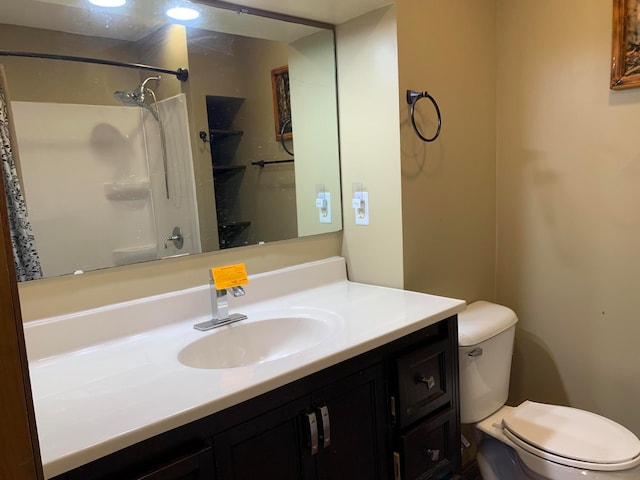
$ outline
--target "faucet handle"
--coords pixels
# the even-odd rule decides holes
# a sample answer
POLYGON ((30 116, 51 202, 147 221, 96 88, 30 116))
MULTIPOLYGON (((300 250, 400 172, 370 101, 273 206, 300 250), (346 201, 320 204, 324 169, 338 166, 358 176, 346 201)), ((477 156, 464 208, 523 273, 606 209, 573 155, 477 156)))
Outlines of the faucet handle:
POLYGON ((172 232, 172 235, 164 240, 164 249, 168 248, 168 242, 171 241, 177 249, 182 249, 184 242, 184 237, 179 227, 175 226, 172 232))
POLYGON ((246 292, 242 286, 234 286, 232 287, 231 288, 231 292, 234 297, 244 296, 246 292))

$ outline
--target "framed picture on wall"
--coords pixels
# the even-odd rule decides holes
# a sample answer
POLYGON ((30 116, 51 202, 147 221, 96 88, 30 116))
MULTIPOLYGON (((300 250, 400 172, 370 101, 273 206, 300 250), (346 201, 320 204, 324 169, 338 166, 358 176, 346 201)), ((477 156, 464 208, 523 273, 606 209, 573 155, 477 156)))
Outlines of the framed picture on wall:
POLYGON ((616 90, 638 87, 640 83, 640 0, 613 0, 613 23, 612 56, 610 88, 616 90))
POLYGON ((273 99, 274 114, 275 132, 276 140, 282 141, 282 138, 288 140, 292 138, 291 110, 290 103, 289 77, 288 66, 286 65, 281 67, 271 70, 271 76, 273 99))

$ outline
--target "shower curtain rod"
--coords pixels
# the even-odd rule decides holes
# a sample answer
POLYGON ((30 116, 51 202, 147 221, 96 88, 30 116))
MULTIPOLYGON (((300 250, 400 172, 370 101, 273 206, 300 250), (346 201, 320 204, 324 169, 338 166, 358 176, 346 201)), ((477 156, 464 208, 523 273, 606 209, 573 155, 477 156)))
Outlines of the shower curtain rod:
POLYGON ((128 63, 87 57, 80 57, 64 55, 51 54, 28 52, 24 52, 0 50, 0 56, 28 57, 78 62, 91 63, 95 64, 115 66, 134 69, 144 70, 168 74, 175 75, 177 79, 183 82, 188 79, 188 69, 179 68, 176 70, 172 70, 141 64, 128 63))

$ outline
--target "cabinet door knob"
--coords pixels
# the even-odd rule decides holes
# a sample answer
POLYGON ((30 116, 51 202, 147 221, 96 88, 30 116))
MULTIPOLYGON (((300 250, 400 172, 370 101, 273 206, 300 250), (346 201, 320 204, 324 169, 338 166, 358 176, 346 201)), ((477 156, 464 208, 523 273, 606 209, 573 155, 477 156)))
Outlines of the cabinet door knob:
POLYGON ((418 380, 426 385, 428 389, 432 389, 435 385, 436 384, 435 380, 433 376, 426 377, 424 376, 420 376, 418 380))
POLYGON ((315 412, 306 414, 309 427, 309 443, 310 451, 311 455, 316 455, 318 452, 318 435, 317 420, 315 412))
POLYGON ((439 460, 440 456, 440 450, 436 449, 427 449, 426 452, 425 452, 431 461, 435 461, 439 460))

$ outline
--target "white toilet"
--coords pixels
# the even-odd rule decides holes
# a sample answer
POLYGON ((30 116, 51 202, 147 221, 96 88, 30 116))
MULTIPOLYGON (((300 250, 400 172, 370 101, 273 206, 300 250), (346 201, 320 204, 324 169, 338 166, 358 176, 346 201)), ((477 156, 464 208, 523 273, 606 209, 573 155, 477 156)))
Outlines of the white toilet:
POLYGON ((640 479, 640 440, 628 429, 604 417, 578 409, 526 401, 517 407, 504 406, 508 392, 515 327, 518 318, 510 308, 482 301, 470 305, 459 316, 460 396, 462 423, 475 424, 478 435, 478 463, 484 480, 623 480, 640 479))

